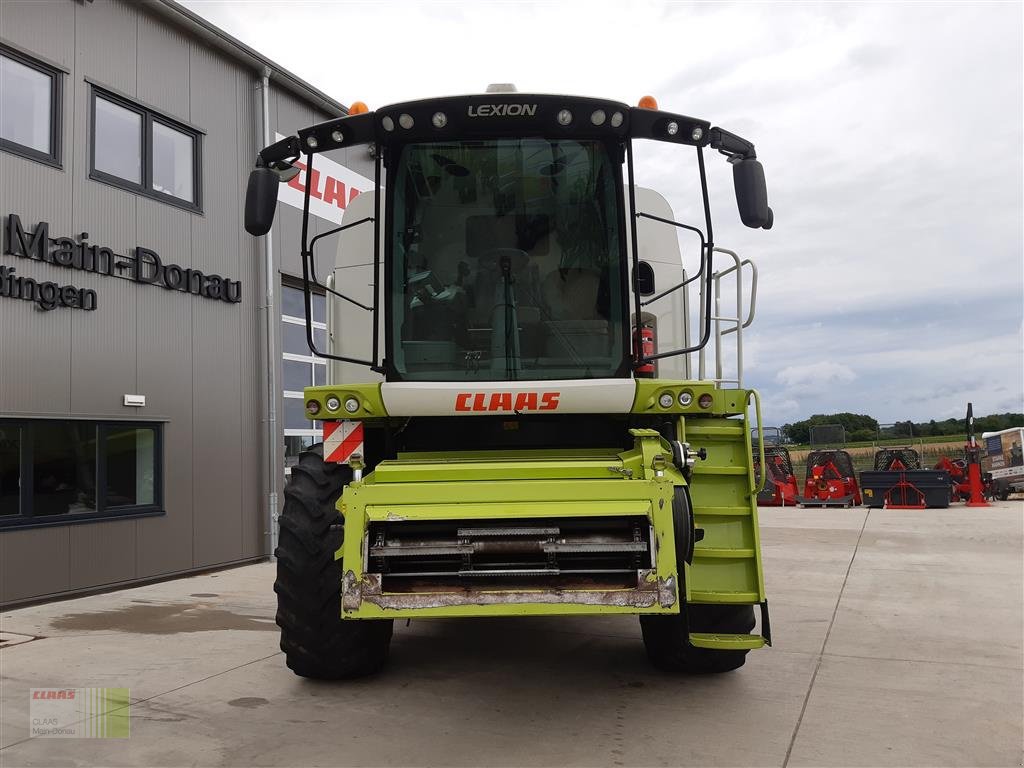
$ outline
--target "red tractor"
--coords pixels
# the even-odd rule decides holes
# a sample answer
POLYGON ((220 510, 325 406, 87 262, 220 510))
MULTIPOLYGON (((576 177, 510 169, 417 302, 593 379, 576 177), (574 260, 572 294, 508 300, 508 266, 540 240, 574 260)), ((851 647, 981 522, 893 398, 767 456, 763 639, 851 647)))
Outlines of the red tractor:
POLYGON ((852 460, 848 451, 836 449, 810 451, 807 460, 807 468, 803 495, 794 498, 800 506, 847 507, 858 506, 862 503, 860 491, 855 474, 852 460))
MULTIPOLYGON (((790 455, 788 449, 779 445, 766 445, 764 451, 767 474, 764 487, 757 497, 758 506, 797 506, 796 498, 799 493, 798 481, 794 474, 790 455)), ((759 480, 761 468, 756 445, 753 452, 755 477, 759 480)))

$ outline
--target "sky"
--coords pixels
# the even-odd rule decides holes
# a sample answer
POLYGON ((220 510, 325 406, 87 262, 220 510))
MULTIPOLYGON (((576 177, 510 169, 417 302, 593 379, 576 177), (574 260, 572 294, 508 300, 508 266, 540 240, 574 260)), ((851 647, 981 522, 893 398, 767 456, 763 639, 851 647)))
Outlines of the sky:
MULTIPOLYGON (((744 336, 744 384, 761 390, 768 426, 835 411, 866 413, 885 423, 962 417, 970 400, 977 415, 1024 410, 1024 25, 1021 3, 754 3, 300 2, 184 0, 185 5, 343 103, 363 100, 372 108, 400 101, 482 91, 488 83, 513 82, 520 91, 605 97, 633 104, 646 93, 656 96, 661 109, 701 117, 754 141, 765 170, 776 225, 769 231, 745 229, 736 212, 729 166, 720 157, 709 157, 709 180, 716 242, 758 262, 757 317, 744 336)), ((693 162, 674 148, 637 146, 637 182, 663 193, 681 221, 702 220, 693 162)))

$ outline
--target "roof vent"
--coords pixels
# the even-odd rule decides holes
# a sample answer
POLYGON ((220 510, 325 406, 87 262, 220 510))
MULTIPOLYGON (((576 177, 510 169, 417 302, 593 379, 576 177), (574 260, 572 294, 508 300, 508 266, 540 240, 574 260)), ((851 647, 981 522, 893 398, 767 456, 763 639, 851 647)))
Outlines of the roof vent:
POLYGON ((494 83, 496 84, 491 84, 486 87, 486 93, 514 93, 518 92, 516 86, 511 83, 494 83))

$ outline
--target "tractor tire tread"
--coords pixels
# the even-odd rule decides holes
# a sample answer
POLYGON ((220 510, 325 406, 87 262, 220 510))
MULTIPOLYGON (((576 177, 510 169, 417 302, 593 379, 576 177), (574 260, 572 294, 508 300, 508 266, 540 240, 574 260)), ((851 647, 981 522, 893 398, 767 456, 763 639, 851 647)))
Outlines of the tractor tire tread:
POLYGON ((274 586, 278 599, 276 622, 281 629, 280 647, 285 654, 287 666, 299 676, 318 679, 347 679, 371 674, 379 670, 387 660, 393 625, 392 620, 342 620, 341 615, 341 564, 334 557, 343 540, 341 528, 331 528, 340 520, 335 505, 351 475, 347 467, 323 462, 321 446, 315 446, 303 453, 292 470, 291 479, 284 491, 285 502, 280 521, 279 544, 275 551, 277 558, 277 576, 274 586))

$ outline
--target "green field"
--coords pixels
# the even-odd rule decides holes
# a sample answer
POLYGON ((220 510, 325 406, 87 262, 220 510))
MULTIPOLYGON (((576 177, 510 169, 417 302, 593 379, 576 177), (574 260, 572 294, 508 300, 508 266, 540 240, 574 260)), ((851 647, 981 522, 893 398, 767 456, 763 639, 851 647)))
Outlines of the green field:
MULTIPOLYGON (((842 446, 829 446, 833 447, 843 447, 847 449, 858 448, 903 447, 909 446, 920 449, 921 445, 955 443, 961 445, 965 444, 968 436, 964 435, 946 435, 906 438, 895 438, 872 441, 849 442, 842 446)), ((792 444, 787 446, 791 452, 812 450, 812 446, 808 444, 792 444)))

